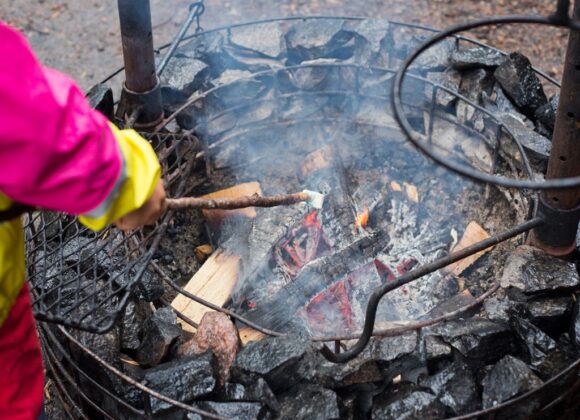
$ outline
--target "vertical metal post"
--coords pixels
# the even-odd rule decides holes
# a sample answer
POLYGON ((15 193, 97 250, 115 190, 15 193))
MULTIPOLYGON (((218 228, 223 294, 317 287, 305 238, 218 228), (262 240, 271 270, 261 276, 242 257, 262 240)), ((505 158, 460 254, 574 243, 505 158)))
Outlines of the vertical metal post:
POLYGON ((163 112, 159 87, 159 81, 156 74, 152 30, 150 6, 149 0, 118 0, 118 4, 125 69, 125 80, 120 104, 116 115, 121 118, 127 118, 135 112, 139 112, 135 127, 150 127, 155 125, 163 118, 163 112))
MULTIPOLYGON (((580 32, 571 30, 566 55, 560 97, 546 178, 551 179, 573 177, 580 176, 580 32)), ((576 235, 580 213, 580 188, 561 190, 547 190, 540 196, 539 215, 545 219, 546 224, 534 231, 530 239, 532 244, 543 249, 552 255, 561 256, 568 255, 574 251, 576 243, 576 235)), ((576 0, 574 4, 573 20, 580 20, 580 1, 576 0)), ((561 9, 560 13, 568 12, 561 9)))

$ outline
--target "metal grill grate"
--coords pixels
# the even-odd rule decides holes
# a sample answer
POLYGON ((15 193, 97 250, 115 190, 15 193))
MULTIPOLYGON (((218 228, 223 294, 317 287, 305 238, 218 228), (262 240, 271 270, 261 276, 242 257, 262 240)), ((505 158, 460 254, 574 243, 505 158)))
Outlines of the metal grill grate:
MULTIPOLYGON (((96 234, 79 223, 75 217, 53 213, 36 213, 29 215, 26 225, 29 278, 34 298, 33 306, 37 319, 54 322, 92 332, 102 333, 111 329, 124 309, 130 293, 135 289, 139 293, 140 281, 156 281, 155 274, 146 268, 156 250, 158 242, 167 226, 168 214, 155 226, 126 234, 111 226, 96 234)), ((173 195, 179 195, 185 187, 185 181, 198 144, 192 136, 160 133, 152 136, 145 134, 154 146, 162 165, 168 192, 173 195)))

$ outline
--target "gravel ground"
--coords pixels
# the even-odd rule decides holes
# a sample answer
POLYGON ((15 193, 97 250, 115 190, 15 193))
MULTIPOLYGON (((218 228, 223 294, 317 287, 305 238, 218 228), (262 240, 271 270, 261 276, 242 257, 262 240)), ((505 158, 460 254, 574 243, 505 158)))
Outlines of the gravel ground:
MULTIPOLYGON (((86 90, 122 65, 118 18, 115 0, 58 1, 54 0, 0 0, 0 18, 24 32, 40 58, 45 64, 69 74, 86 90)), ((297 15, 343 15, 380 17, 419 23, 438 28, 492 15, 517 14, 539 14, 546 15, 552 11, 556 0, 490 0, 484 1, 466 0, 370 0, 366 1, 324 0, 270 0, 216 1, 206 0, 207 11, 202 20, 202 26, 207 29, 240 22, 275 17, 297 15)), ((479 31, 471 35, 508 51, 520 51, 529 56, 533 63, 555 77, 560 77, 566 42, 566 32, 555 29, 519 26, 479 31)), ((192 2, 181 0, 151 0, 155 44, 160 45, 169 42, 187 14, 187 6, 192 2)), ((54 419, 64 418, 60 405, 49 402, 47 408, 49 418, 54 419)), ((49 380, 46 396, 48 400, 52 400, 49 380)))

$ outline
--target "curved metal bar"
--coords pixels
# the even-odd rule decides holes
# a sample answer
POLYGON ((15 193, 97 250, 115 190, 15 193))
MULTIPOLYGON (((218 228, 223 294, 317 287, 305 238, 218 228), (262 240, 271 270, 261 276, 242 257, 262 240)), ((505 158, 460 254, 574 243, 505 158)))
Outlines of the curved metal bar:
POLYGON ((554 17, 522 16, 508 16, 497 18, 480 20, 466 24, 458 25, 437 34, 422 44, 406 60, 397 73, 392 91, 392 103, 394 115, 404 134, 420 151, 433 160, 448 169, 478 182, 488 183, 512 188, 541 190, 550 189, 560 189, 571 188, 580 186, 580 177, 547 180, 540 182, 529 180, 519 180, 511 179, 501 176, 497 176, 481 172, 457 162, 448 159, 428 146, 418 137, 404 114, 402 99, 403 83, 410 67, 414 62, 425 50, 446 38, 461 32, 486 26, 519 23, 538 24, 546 26, 554 26, 578 30, 580 27, 579 23, 554 17))
MULTIPOLYGON (((454 311, 446 313, 438 317, 392 328, 377 330, 373 331, 372 336, 377 337, 390 337, 400 335, 407 332, 419 330, 436 324, 450 320, 482 303, 499 289, 500 285, 499 283, 495 283, 490 289, 481 295, 472 302, 454 311)), ((312 337, 311 340, 318 342, 341 341, 361 339, 362 333, 357 333, 349 335, 328 337, 312 337)))
POLYGON ((330 361, 336 363, 345 363, 359 355, 364 349, 368 343, 373 331, 378 305, 385 294, 393 290, 418 279, 423 276, 434 272, 448 265, 463 259, 469 256, 526 232, 542 224, 543 220, 539 218, 534 218, 498 235, 494 236, 446 256, 433 262, 419 267, 400 277, 396 280, 376 289, 370 297, 366 312, 363 333, 358 341, 351 349, 344 353, 336 354, 326 346, 323 347, 322 354, 330 361))

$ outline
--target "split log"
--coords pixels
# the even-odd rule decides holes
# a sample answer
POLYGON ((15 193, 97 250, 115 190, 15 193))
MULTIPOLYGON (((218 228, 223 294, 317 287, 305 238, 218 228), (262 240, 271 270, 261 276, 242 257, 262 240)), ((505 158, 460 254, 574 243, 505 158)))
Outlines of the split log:
MULTIPOLYGON (((476 222, 472 221, 468 225, 460 241, 450 252, 457 252, 469 246, 482 241, 490 237, 490 235, 476 222)), ((491 247, 484 250, 458 261, 444 268, 446 272, 451 273, 456 276, 460 276, 464 271, 472 265, 487 252, 491 251, 494 247, 491 247)))
MULTIPOLYGON (((187 284, 183 289, 218 306, 222 306, 227 302, 236 283, 240 267, 240 257, 229 253, 221 249, 217 249, 209 258, 187 284)), ((198 303, 183 295, 179 294, 173 301, 171 306, 195 322, 199 324, 204 314, 212 310, 198 303)), ((188 324, 182 323, 183 329, 191 332, 195 331, 193 327, 188 324)))

